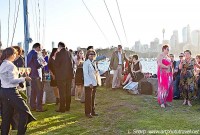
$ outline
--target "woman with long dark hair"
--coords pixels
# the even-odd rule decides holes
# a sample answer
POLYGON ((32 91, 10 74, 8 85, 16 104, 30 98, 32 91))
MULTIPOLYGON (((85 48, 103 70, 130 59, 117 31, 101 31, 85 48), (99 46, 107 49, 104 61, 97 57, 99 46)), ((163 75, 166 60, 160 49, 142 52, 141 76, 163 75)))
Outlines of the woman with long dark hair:
POLYGON ((10 129, 10 125, 12 121, 13 114, 13 110, 16 110, 19 114, 18 135, 24 135, 26 131, 28 123, 29 123, 35 119, 30 111, 30 110, 16 88, 19 84, 25 81, 31 81, 31 77, 23 77, 19 78, 19 73, 16 66, 13 63, 16 57, 16 51, 14 48, 10 47, 4 50, 1 58, 0 75, 1 82, 2 88, 0 91, 0 95, 2 100, 2 117, 1 134, 4 135, 8 135, 10 129))
POLYGON ((56 69, 55 64, 55 59, 57 51, 57 48, 53 48, 51 53, 50 56, 48 63, 48 68, 51 76, 51 80, 50 85, 53 89, 54 90, 54 94, 56 98, 56 105, 58 105, 59 101, 59 91, 57 85, 57 83, 55 79, 55 67, 56 69))
POLYGON ((75 91, 75 100, 80 100, 83 94, 84 90, 84 86, 83 83, 84 85, 83 78, 83 64, 85 59, 84 58, 84 54, 83 50, 79 50, 77 53, 77 59, 75 60, 76 68, 77 66, 75 77, 75 86, 76 84, 75 91))
POLYGON ((24 57, 23 59, 22 54, 22 48, 21 48, 18 46, 11 46, 15 49, 16 49, 17 52, 16 57, 14 63, 16 67, 25 67, 24 57))
MULTIPOLYGON (((25 63, 24 58, 20 55, 22 55, 22 48, 18 46, 12 46, 16 51, 16 57, 13 63, 17 68, 22 67, 24 68, 25 67, 25 63)), ((14 111, 13 118, 12 127, 13 130, 17 129, 18 122, 19 116, 19 115, 16 111, 15 109, 14 111)), ((22 97, 22 99, 23 97, 26 101, 27 99, 28 98, 24 92, 25 91, 19 91, 19 93, 22 97)), ((22 83, 19 84, 20 88, 24 88, 24 84, 22 83)), ((29 91, 27 88, 27 95, 29 95, 29 91)), ((30 86, 28 82, 25 83, 30 86)))

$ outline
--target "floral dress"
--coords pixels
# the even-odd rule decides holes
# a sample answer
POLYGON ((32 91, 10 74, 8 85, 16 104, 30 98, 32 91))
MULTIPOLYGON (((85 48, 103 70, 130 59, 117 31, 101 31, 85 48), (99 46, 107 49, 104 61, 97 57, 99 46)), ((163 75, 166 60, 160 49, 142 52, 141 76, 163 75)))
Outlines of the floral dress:
POLYGON ((192 97, 194 96, 195 90, 195 84, 196 86, 195 81, 194 71, 195 59, 193 58, 189 61, 184 60, 182 64, 183 65, 181 70, 180 79, 180 88, 183 98, 191 101, 192 97))

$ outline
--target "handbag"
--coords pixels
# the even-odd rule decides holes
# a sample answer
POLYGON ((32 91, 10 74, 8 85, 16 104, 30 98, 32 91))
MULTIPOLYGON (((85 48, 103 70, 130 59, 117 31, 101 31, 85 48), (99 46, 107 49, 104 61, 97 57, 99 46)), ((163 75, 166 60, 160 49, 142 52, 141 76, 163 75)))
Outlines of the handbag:
POLYGON ((98 86, 101 86, 102 84, 101 79, 101 77, 98 70, 96 73, 96 77, 98 86))
POLYGON ((138 82, 142 79, 144 78, 144 74, 141 72, 137 72, 132 74, 134 75, 132 76, 134 80, 138 82))
MULTIPOLYGON (((102 84, 101 81, 101 77, 98 70, 97 69, 97 68, 96 64, 92 63, 91 63, 93 67, 96 72, 95 74, 98 87, 99 86, 103 85, 102 84)), ((92 71, 89 71, 89 66, 88 68, 88 73, 92 71)))

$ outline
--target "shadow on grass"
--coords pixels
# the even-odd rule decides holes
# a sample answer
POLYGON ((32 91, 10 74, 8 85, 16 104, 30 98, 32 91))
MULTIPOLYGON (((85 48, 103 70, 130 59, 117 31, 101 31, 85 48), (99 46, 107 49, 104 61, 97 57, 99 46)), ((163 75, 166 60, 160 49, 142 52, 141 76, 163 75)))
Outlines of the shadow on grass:
POLYGON ((76 121, 77 117, 71 116, 73 115, 66 114, 64 115, 59 115, 46 118, 39 120, 41 121, 34 122, 30 124, 28 133, 30 134, 33 133, 37 133, 38 131, 42 131, 46 130, 47 131, 53 127, 59 127, 61 125, 65 125, 67 128, 67 126, 75 123, 79 121, 76 121))
POLYGON ((139 129, 152 130, 182 129, 189 130, 198 129, 200 126, 200 115, 199 111, 197 111, 200 106, 198 101, 194 101, 192 107, 182 106, 182 100, 175 100, 170 104, 173 105, 164 109, 159 106, 157 102, 157 99, 152 96, 140 95, 136 95, 138 96, 128 94, 120 89, 115 91, 107 90, 103 87, 99 87, 97 91, 96 100, 97 105, 95 111, 100 115, 91 119, 87 119, 84 115, 84 105, 77 102, 72 99, 71 110, 69 113, 60 114, 55 112, 55 105, 48 105, 48 111, 43 113, 34 113, 38 121, 34 122, 29 125, 27 135, 52 135, 56 134, 61 135, 111 135, 126 135, 129 130, 139 129))

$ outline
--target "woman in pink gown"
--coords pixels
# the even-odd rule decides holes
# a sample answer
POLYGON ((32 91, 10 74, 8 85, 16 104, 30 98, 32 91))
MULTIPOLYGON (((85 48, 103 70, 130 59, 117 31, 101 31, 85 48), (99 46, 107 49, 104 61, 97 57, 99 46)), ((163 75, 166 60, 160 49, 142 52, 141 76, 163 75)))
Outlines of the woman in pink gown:
POLYGON ((161 106, 164 109, 167 103, 168 102, 172 102, 173 98, 173 78, 172 67, 172 63, 169 57, 168 56, 169 51, 169 47, 168 45, 164 45, 162 48, 162 54, 159 55, 157 59, 158 69, 157 73, 158 79, 158 91, 157 96, 158 102, 161 106))

